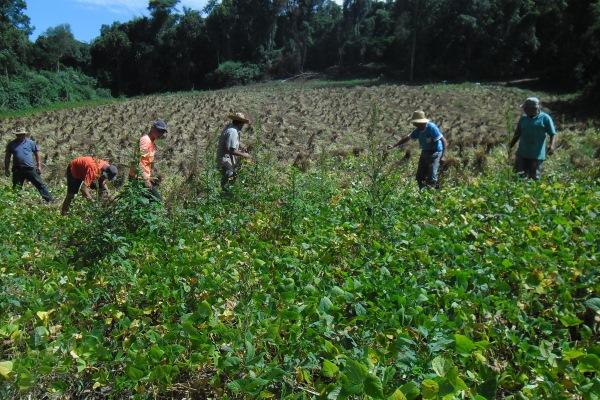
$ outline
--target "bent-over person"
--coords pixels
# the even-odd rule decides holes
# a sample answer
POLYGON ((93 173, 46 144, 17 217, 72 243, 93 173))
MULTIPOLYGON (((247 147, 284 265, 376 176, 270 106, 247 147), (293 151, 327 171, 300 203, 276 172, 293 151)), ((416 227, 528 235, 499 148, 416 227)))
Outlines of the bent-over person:
POLYGON ((108 197, 108 193, 107 181, 113 181, 116 177, 119 169, 114 165, 110 165, 107 161, 94 158, 90 156, 84 156, 73 159, 69 164, 66 171, 67 189, 67 194, 63 203, 61 214, 67 215, 71 203, 75 196, 79 191, 88 200, 93 201, 91 190, 92 186, 97 188, 99 197, 103 195, 108 197))

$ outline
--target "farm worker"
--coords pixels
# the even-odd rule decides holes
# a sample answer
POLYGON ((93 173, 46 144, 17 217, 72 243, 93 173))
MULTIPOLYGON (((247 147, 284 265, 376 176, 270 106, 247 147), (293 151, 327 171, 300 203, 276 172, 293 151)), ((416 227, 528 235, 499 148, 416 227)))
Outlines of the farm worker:
POLYGON ((511 150, 518 140, 519 144, 516 155, 515 169, 518 174, 535 180, 539 179, 541 175, 541 167, 547 155, 552 155, 555 150, 556 134, 557 134, 553 120, 549 115, 541 110, 540 100, 535 97, 530 97, 521 105, 524 113, 519 120, 513 137, 510 143, 511 150), (548 145, 546 143, 548 135, 550 138, 548 145))
MULTIPOLYGON (((168 131, 167 124, 162 119, 158 119, 153 121, 149 132, 141 136, 139 143, 140 155, 140 159, 139 166, 141 171, 144 184, 151 194, 156 200, 161 201, 162 198, 156 187, 156 178, 152 176, 153 165, 156 151, 156 140, 164 138, 168 131)), ((130 175, 135 176, 135 172, 133 170, 130 175)))
POLYGON ((90 189, 92 186, 96 186, 97 180, 98 195, 108 195, 107 179, 109 182, 116 178, 118 171, 117 167, 108 163, 107 161, 96 159, 90 156, 84 156, 73 159, 69 164, 66 171, 67 187, 67 194, 62 206, 62 214, 66 215, 73 199, 80 189, 84 197, 93 202, 93 198, 90 189))
POLYGON ((54 200, 47 188, 41 177, 42 165, 40 161, 39 148, 35 141, 31 140, 27 131, 23 128, 19 128, 14 133, 17 137, 8 143, 5 152, 5 173, 6 177, 10 176, 9 168, 12 157, 12 178, 13 188, 22 188, 23 184, 25 180, 29 181, 35 187, 46 202, 51 202, 54 200))
POLYGON ((448 145, 447 141, 436 124, 427 119, 424 111, 415 111, 412 116, 411 122, 416 129, 395 144, 390 147, 392 148, 400 146, 407 142, 411 139, 419 141, 421 152, 416 175, 416 179, 420 189, 427 186, 439 188, 438 177, 438 173, 440 162, 443 158, 448 145))
POLYGON ((237 172, 239 165, 238 157, 245 158, 251 160, 251 156, 240 149, 240 135, 243 127, 251 121, 242 113, 237 112, 229 115, 230 122, 223 130, 219 138, 217 149, 217 165, 221 172, 221 187, 225 192, 228 188, 229 182, 233 181, 237 172))

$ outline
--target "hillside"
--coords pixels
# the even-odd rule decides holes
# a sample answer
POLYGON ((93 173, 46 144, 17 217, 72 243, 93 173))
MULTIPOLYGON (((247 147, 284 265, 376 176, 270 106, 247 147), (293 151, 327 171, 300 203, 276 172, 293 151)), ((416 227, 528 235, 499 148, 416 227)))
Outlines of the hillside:
MULTIPOLYGON (((69 217, 60 216, 56 205, 43 206, 30 186, 18 197, 9 188, 7 179, 0 181, 0 398, 162 398, 491 399, 505 398, 598 399, 600 366, 600 223, 599 161, 600 133, 593 126, 555 112, 561 135, 557 153, 547 161, 541 182, 523 181, 513 174, 505 145, 518 115, 518 105, 528 93, 515 89, 477 85, 411 87, 390 85, 337 87, 321 83, 303 85, 262 85, 233 90, 142 98, 98 107, 66 110, 1 121, 2 133, 22 124, 34 130, 47 156, 48 176, 56 196, 64 195, 64 184, 58 184, 69 157, 92 151, 126 166, 138 137, 153 118, 164 117, 173 129, 159 147, 165 206, 149 203, 140 186, 126 181, 111 204, 90 204, 78 198, 69 217), (451 146, 441 191, 418 191, 414 179, 416 149, 384 151, 391 138, 408 131, 410 113, 421 106, 444 128, 451 146), (219 194, 212 142, 230 109, 247 111, 257 122, 247 138, 256 162, 245 165, 230 197, 219 194)), ((550 107, 565 99, 540 93, 550 107)))

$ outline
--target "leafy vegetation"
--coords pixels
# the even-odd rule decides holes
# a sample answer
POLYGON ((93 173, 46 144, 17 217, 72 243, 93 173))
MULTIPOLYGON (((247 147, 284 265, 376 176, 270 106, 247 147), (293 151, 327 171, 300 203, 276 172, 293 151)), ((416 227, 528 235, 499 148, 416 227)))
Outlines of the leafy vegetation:
POLYGON ((5 113, 12 110, 25 110, 33 108, 46 107, 56 103, 77 102, 111 98, 110 91, 97 88, 97 84, 94 79, 72 69, 67 69, 59 72, 42 71, 38 72, 26 71, 22 75, 7 77, 0 76, 0 112, 5 113))
MULTIPOLYGON (((502 152, 494 153, 492 170, 482 174, 454 175, 442 191, 418 191, 411 177, 415 162, 402 163, 398 153, 388 155, 388 163, 375 162, 382 149, 374 137, 365 154, 341 159, 324 157, 305 172, 275 162, 257 126, 254 164, 245 164, 230 198, 219 195, 216 170, 197 171, 192 181, 170 178, 162 190, 171 199, 164 208, 148 201, 137 184, 128 182, 107 208, 78 202, 68 218, 34 201, 33 193, 18 198, 4 186, 0 188, 0 233, 4 239, 0 286, 0 393, 2 397, 99 396, 146 398, 176 396, 235 398, 386 398, 395 399, 596 398, 600 388, 600 294, 598 256, 600 200, 597 177, 565 167, 569 157, 566 153, 548 161, 545 179, 540 182, 519 181, 502 162, 502 152)), ((585 137, 578 135, 572 145, 599 139, 596 130, 585 137)), ((210 147, 204 158, 212 159, 210 147)))
MULTIPOLYGON (((213 88, 265 79, 293 77, 307 71, 318 72, 331 78, 384 77, 398 81, 485 80, 492 81, 539 77, 542 84, 582 92, 590 99, 596 99, 600 79, 597 66, 600 61, 600 0, 545 1, 451 0, 397 0, 393 1, 349 0, 340 5, 330 0, 277 1, 272 0, 210 1, 203 11, 181 8, 178 0, 148 1, 148 15, 103 26, 100 35, 89 43, 82 43, 74 37, 67 23, 50 28, 31 43, 28 37, 32 31, 24 0, 6 0, 0 6, 0 72, 8 82, 33 79, 43 91, 54 92, 54 79, 44 83, 39 71, 59 72, 71 68, 92 77, 115 96, 213 88)), ((21 85, 3 84, 0 88, 0 98, 13 100, 4 102, 4 107, 13 110, 36 105, 41 101, 30 101, 33 91, 22 97, 21 85)), ((79 82, 76 75, 68 75, 71 79, 86 86, 87 93, 97 89, 93 81, 79 82)), ((42 97, 41 103, 69 98, 63 95, 42 97)))

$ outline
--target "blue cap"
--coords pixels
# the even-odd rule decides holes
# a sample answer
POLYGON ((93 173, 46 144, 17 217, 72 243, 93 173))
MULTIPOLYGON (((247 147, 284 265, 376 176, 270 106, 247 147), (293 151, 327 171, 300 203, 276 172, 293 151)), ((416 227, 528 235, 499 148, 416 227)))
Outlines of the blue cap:
POLYGON ((161 119, 157 119, 152 123, 152 127, 157 129, 158 130, 162 131, 167 132, 168 130, 166 122, 161 119))

